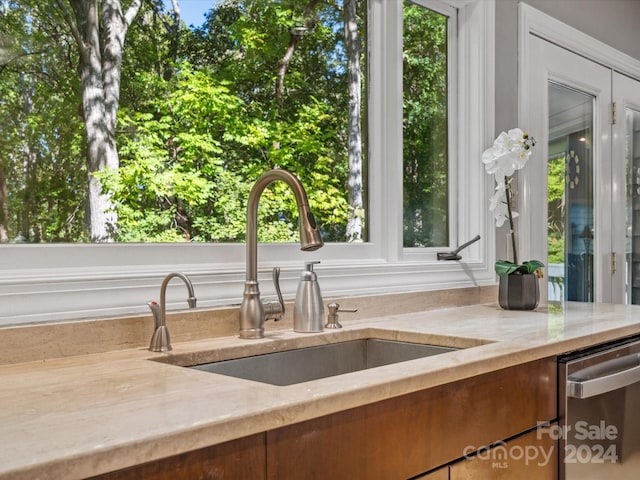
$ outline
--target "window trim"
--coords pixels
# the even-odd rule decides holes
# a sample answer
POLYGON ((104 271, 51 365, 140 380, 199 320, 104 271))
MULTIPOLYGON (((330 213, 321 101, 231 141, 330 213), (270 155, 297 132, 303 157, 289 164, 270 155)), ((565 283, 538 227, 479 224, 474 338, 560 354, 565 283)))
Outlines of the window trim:
MULTIPOLYGON (((481 151, 492 141, 494 131, 494 0, 448 0, 459 12, 457 109, 459 122, 455 144, 458 152, 457 185, 457 237, 451 240, 461 244, 479 233, 483 239, 464 251, 463 261, 436 261, 436 249, 404 249, 402 234, 402 163, 389 160, 402 158, 402 139, 401 72, 401 42, 388 42, 391 35, 402 38, 402 1, 370 0, 369 17, 369 127, 370 131, 369 200, 370 242, 350 244, 328 244, 317 252, 301 253, 297 244, 261 244, 258 252, 260 285, 264 297, 275 295, 268 271, 275 265, 282 267, 281 286, 285 299, 293 299, 304 261, 322 260, 317 270, 325 298, 467 287, 494 284, 495 237, 493 223, 488 214, 488 195, 493 187, 480 162, 481 151), (399 62, 400 70, 391 67, 399 62)), ((0 325, 103 317, 147 312, 146 301, 157 298, 161 279, 171 271, 183 271, 191 277, 201 306, 237 305, 240 301, 245 274, 245 244, 141 244, 53 245, 3 245, 0 268, 3 273, 0 283, 0 325)), ((183 287, 171 284, 167 297, 168 308, 184 308, 183 287)))

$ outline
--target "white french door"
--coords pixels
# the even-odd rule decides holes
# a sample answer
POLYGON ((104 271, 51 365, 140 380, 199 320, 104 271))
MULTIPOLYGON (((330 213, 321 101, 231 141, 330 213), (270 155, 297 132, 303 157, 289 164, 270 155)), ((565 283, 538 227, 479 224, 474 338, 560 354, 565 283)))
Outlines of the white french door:
POLYGON ((617 254, 617 267, 614 277, 612 301, 616 303, 627 303, 640 304, 640 82, 615 72, 612 79, 613 99, 615 107, 615 122, 612 128, 613 185, 612 190, 612 220, 616 228, 612 236, 613 249, 617 254), (620 225, 624 225, 624 232, 619 229, 620 225))
POLYGON ((542 301, 568 301, 630 303, 640 303, 640 83, 599 64, 535 36, 530 37, 529 101, 530 132, 538 141, 534 155, 519 180, 523 218, 528 219, 520 225, 522 250, 529 258, 546 259, 547 287, 542 289, 542 301), (634 291, 634 273, 638 286, 634 291))

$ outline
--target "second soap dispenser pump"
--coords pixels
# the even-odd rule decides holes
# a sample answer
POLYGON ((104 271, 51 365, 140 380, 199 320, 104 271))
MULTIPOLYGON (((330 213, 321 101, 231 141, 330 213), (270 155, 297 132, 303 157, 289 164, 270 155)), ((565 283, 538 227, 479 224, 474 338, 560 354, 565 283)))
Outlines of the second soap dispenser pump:
POLYGON ((324 309, 322 297, 316 274, 313 270, 314 264, 321 263, 318 261, 305 262, 305 269, 302 273, 296 295, 294 307, 294 331, 306 333, 317 332, 323 331, 323 325, 324 309))

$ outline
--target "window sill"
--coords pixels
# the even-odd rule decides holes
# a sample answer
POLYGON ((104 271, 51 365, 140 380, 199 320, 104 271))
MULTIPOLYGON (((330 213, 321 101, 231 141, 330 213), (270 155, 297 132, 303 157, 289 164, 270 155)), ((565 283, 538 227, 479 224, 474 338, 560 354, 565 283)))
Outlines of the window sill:
MULTIPOLYGON (((161 281, 169 272, 181 271, 190 277, 194 285, 199 307, 235 306, 241 302, 246 267, 243 261, 223 264, 184 261, 184 263, 148 264, 141 263, 106 266, 68 267, 58 266, 53 269, 5 269, 0 285, 0 303, 4 306, 0 315, 0 326, 148 313, 147 300, 158 300, 161 281)), ((494 270, 478 260, 389 262, 382 260, 324 260, 316 269, 324 298, 346 297, 440 290, 495 285, 494 270)), ((275 294, 270 273, 274 265, 281 268, 280 282, 284 298, 289 301, 294 298, 304 261, 323 259, 319 254, 304 254, 296 251, 291 244, 289 260, 276 259, 260 260, 259 269, 260 288, 263 298, 273 298, 275 294)), ((186 308, 186 290, 180 282, 171 282, 167 294, 167 310, 186 308)))

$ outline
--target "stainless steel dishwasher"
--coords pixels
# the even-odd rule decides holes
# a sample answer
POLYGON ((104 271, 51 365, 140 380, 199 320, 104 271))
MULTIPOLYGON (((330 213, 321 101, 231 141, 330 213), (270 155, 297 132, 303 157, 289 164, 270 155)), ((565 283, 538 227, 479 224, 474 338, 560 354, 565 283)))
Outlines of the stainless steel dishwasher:
POLYGON ((547 433, 559 439, 559 480, 628 480, 640 478, 640 335, 568 354, 559 358, 559 423, 557 427, 548 429, 547 433))

